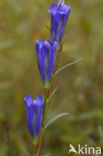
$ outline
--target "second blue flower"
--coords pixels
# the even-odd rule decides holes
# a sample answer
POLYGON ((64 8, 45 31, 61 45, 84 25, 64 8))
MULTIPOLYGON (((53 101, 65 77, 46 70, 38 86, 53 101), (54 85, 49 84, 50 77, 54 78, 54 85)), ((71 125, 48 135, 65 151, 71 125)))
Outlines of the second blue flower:
POLYGON ((56 40, 52 45, 51 41, 47 40, 49 41, 44 41, 41 39, 39 40, 37 40, 35 45, 37 56, 38 64, 41 76, 45 82, 46 83, 48 82, 52 75, 54 69, 56 54, 57 44, 56 40))

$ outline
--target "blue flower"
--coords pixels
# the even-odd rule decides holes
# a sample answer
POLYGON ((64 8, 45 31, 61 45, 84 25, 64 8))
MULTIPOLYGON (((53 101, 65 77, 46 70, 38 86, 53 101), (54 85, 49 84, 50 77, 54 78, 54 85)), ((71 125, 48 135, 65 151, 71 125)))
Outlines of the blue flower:
POLYGON ((45 82, 46 84, 51 77, 54 69, 56 54, 57 44, 56 40, 52 45, 51 41, 47 40, 49 41, 44 41, 42 39, 38 40, 37 40, 35 45, 37 56, 38 63, 39 69, 41 76, 45 82))
POLYGON ((28 95, 28 96, 24 98, 24 102, 26 106, 27 110, 27 122, 29 130, 31 135, 35 138, 38 136, 41 128, 42 122, 43 110, 44 102, 44 98, 42 98, 40 94, 36 97, 36 100, 33 100, 31 96, 32 95, 28 95))
POLYGON ((64 29, 65 26, 69 15, 71 11, 71 10, 70 6, 65 5, 63 0, 59 0, 58 3, 60 5, 55 4, 57 3, 52 4, 52 5, 49 11, 47 12, 51 13, 51 37, 53 42, 56 41, 58 42, 56 43, 60 43, 61 40, 63 35, 64 29))

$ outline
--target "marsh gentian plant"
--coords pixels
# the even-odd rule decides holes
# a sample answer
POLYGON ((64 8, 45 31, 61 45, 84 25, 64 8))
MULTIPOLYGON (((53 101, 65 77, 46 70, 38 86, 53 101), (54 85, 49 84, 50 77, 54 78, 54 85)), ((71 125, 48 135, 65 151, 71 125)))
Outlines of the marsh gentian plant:
POLYGON ((55 94, 56 90, 55 88, 53 91, 52 81, 49 81, 55 77, 52 77, 53 73, 55 75, 66 67, 67 67, 71 64, 69 64, 57 70, 54 70, 54 68, 57 69, 58 57, 57 53, 56 53, 59 48, 58 48, 61 41, 66 23, 71 10, 70 6, 66 6, 68 5, 64 4, 64 0, 59 0, 57 5, 56 3, 55 3, 51 5, 50 10, 47 12, 51 13, 51 39, 52 41, 49 40, 45 41, 42 39, 38 39, 35 44, 35 46, 37 57, 37 61, 40 73, 41 76, 43 81, 42 81, 44 85, 43 84, 44 94, 44 98, 39 94, 34 101, 30 94, 28 96, 24 98, 24 102, 26 106, 27 110, 27 122, 29 130, 30 133, 33 138, 34 142, 34 156, 36 156, 36 154, 39 156, 41 155, 42 139, 45 129, 54 121, 62 116, 66 115, 69 113, 64 113, 60 114, 53 118, 47 124, 46 122, 48 111, 48 105, 50 102, 51 97, 55 94), (48 86, 47 84, 49 83, 50 85, 48 86), (55 66, 56 63, 56 68, 55 66))

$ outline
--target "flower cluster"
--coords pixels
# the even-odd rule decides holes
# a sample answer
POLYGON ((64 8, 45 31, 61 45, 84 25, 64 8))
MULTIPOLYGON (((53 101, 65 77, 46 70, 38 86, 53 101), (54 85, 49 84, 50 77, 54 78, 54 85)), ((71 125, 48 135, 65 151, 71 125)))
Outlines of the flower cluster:
MULTIPOLYGON (((60 43, 61 42, 65 26, 67 22, 67 20, 71 10, 71 8, 65 4, 64 5, 64 0, 59 0, 57 5, 56 3, 55 3, 51 5, 50 10, 47 12, 51 14, 51 41, 49 40, 45 41, 42 39, 37 40, 35 44, 35 47, 37 56, 37 60, 40 73, 44 83, 47 84, 50 80, 52 76, 54 70, 56 59, 56 54, 57 48, 60 43)), ((33 100, 31 96, 31 95, 28 95, 25 99, 24 97, 24 101, 26 105, 27 111, 27 121, 29 130, 31 135, 35 138, 39 135, 42 124, 43 116, 43 111, 45 103, 44 97, 43 99, 41 95, 37 95, 36 100, 33 100)))

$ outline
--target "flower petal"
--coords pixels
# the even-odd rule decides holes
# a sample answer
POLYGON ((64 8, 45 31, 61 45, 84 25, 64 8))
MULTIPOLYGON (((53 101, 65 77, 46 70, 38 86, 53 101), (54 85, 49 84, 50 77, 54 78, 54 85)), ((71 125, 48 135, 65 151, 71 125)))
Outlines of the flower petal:
POLYGON ((26 105, 26 107, 28 107, 32 104, 33 100, 31 95, 28 95, 25 99, 24 97, 24 102, 26 105))
POLYGON ((48 12, 52 14, 56 14, 57 8, 58 10, 58 5, 55 3, 54 2, 51 6, 49 11, 48 12))

